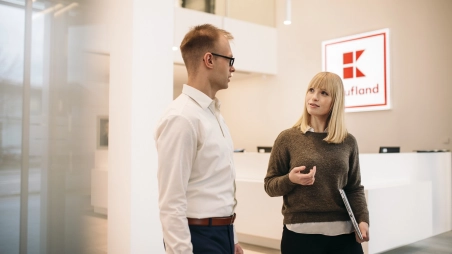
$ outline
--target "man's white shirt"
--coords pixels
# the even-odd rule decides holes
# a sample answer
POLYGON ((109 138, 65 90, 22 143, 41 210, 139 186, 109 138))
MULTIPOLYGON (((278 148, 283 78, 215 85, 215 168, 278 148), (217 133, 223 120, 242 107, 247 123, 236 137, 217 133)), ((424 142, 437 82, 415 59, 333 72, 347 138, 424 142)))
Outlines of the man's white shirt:
MULTIPOLYGON (((223 217, 232 215, 236 204, 235 195, 235 169, 233 159, 233 143, 230 133, 220 112, 220 103, 215 97, 214 101, 203 92, 184 84, 182 94, 171 103, 158 124, 155 135, 158 157, 159 205, 164 238, 167 253, 193 253, 187 218, 198 218, 223 217)), ((237 238, 234 229, 234 242, 237 243, 237 238)))

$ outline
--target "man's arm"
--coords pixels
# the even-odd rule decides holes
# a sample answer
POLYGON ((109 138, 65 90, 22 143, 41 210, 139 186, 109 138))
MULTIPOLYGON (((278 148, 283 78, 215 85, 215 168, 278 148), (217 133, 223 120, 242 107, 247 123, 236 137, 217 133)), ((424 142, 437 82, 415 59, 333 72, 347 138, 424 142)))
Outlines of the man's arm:
POLYGON ((159 196, 160 218, 162 225, 164 239, 166 247, 166 253, 193 253, 192 249, 191 238, 186 215, 187 204, 186 193, 192 167, 193 161, 196 155, 197 148, 196 134, 193 127, 187 119, 182 116, 169 116, 161 122, 156 131, 156 141, 158 153, 158 170, 159 196))

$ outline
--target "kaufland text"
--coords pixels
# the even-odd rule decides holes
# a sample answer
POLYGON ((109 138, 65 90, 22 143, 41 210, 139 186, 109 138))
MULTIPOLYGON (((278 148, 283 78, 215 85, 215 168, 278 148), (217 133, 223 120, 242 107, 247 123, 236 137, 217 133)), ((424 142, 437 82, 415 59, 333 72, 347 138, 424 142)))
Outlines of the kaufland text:
POLYGON ((345 96, 363 95, 370 94, 378 94, 379 92, 379 85, 378 83, 375 87, 371 87, 361 88, 357 86, 352 86, 350 89, 345 91, 345 96))

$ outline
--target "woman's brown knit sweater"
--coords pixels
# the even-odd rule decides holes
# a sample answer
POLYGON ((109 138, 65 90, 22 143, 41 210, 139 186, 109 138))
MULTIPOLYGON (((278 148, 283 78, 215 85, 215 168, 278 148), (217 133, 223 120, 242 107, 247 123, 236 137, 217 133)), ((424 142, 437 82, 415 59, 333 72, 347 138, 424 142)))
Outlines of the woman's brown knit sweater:
POLYGON ((282 213, 284 217, 284 224, 289 224, 313 222, 322 222, 345 221, 350 220, 339 192, 340 188, 344 188, 358 223, 363 222, 369 223, 369 216, 360 174, 357 140, 349 133, 343 143, 334 144, 323 141, 328 133, 320 133, 308 132, 304 134, 297 128, 291 128, 280 133, 273 146, 266 176, 264 180, 265 191, 271 196, 283 196, 283 202, 282 213), (299 166, 306 166, 306 170, 301 173, 307 173, 316 165, 315 184, 305 186, 292 183, 289 179, 289 170, 299 166))

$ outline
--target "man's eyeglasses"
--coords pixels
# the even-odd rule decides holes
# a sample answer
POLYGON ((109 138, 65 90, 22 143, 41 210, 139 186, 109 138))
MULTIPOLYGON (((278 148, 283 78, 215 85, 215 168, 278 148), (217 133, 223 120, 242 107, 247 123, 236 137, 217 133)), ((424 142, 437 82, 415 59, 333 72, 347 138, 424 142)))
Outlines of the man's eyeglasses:
POLYGON ((235 59, 235 58, 222 55, 214 53, 211 52, 212 55, 224 58, 229 59, 229 66, 233 66, 235 59))

